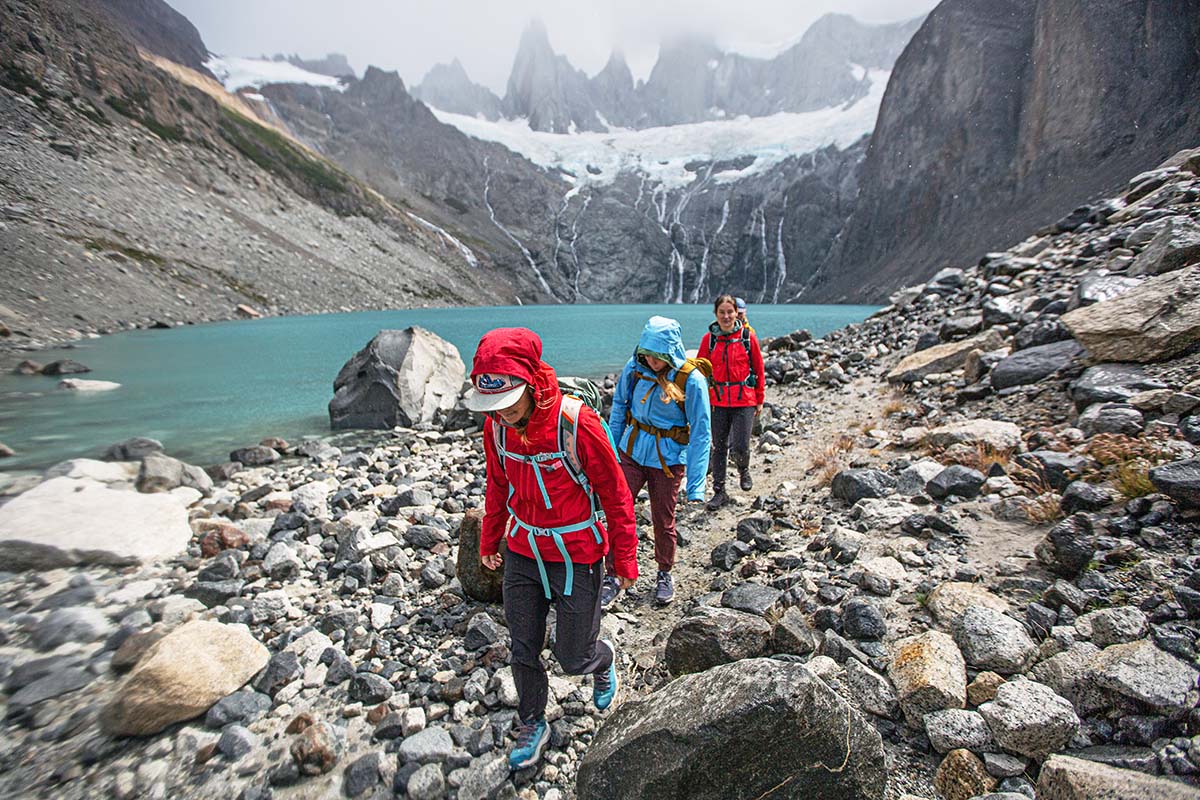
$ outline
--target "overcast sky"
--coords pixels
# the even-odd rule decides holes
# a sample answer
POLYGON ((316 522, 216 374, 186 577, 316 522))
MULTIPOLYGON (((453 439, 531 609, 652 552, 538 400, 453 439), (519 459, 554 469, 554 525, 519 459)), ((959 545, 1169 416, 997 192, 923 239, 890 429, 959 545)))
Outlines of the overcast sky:
POLYGON ((432 65, 458 57, 473 80, 489 87, 502 96, 522 30, 534 16, 544 21, 553 47, 590 76, 602 68, 614 47, 622 48, 636 77, 646 77, 653 65, 661 38, 683 32, 712 32, 719 44, 750 51, 796 39, 818 16, 831 11, 847 13, 868 22, 892 22, 911 18, 934 8, 937 0, 591 0, 340 0, 166 0, 197 27, 210 51, 224 55, 253 56, 293 51, 308 59, 332 52, 345 53, 360 76, 368 64, 398 71, 407 84, 418 83, 432 65))

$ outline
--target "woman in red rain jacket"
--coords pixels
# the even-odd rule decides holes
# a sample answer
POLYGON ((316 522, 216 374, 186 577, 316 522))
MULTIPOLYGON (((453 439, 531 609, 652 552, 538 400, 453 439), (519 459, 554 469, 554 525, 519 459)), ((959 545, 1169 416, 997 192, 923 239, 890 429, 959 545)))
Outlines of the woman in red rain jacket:
POLYGON ((485 567, 504 568, 503 604, 512 642, 511 662, 518 695, 519 733, 508 762, 515 771, 538 762, 550 733, 545 717, 548 681, 540 658, 550 603, 558 610, 554 653, 567 674, 593 674, 593 700, 600 711, 609 707, 619 687, 614 647, 609 641, 598 641, 601 614, 600 591, 605 572, 603 560, 611 545, 622 589, 632 585, 638 574, 636 555, 637 539, 632 500, 612 445, 599 417, 588 407, 577 402, 565 404, 553 368, 541 361, 542 344, 536 333, 523 328, 493 329, 482 337, 472 363, 472 388, 464 399, 467 408, 488 414, 484 429, 487 480, 480 555, 485 567), (569 458, 559 429, 567 423, 574 432, 574 459, 569 458), (502 560, 498 552, 503 537, 509 554, 502 560), (581 468, 582 478, 577 475, 573 462, 581 468))
POLYGON ((731 295, 721 294, 714 303, 716 321, 711 324, 699 347, 698 356, 712 361, 714 387, 710 389, 711 417, 713 494, 706 507, 714 511, 728 502, 725 486, 727 460, 732 459, 739 472, 739 484, 742 491, 751 491, 753 483, 749 470, 749 447, 754 418, 761 412, 764 401, 764 367, 759 343, 753 331, 739 321, 736 300, 731 295))

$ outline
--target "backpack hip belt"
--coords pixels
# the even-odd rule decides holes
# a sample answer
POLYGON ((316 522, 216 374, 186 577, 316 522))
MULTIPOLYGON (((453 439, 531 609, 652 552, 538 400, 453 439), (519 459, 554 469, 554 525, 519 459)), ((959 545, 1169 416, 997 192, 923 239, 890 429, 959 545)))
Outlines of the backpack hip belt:
POLYGON ((635 440, 640 432, 645 432, 655 436, 656 451, 664 473, 673 479, 674 475, 667 464, 661 450, 661 442, 664 437, 681 445, 687 445, 690 440, 690 428, 686 425, 664 429, 638 420, 634 418, 631 411, 626 412, 626 422, 630 430, 624 453, 633 460, 632 452, 635 440))
POLYGON ((500 425, 494 442, 502 465, 506 459, 528 464, 532 469, 546 509, 553 507, 541 473, 542 464, 560 459, 568 473, 589 498, 590 516, 576 523, 553 527, 534 526, 520 519, 511 506, 515 490, 510 480, 506 506, 510 519, 507 536, 515 536, 518 530, 526 530, 528 544, 536 562, 546 598, 552 599, 551 588, 545 566, 536 542, 537 536, 550 536, 562 556, 565 568, 564 596, 571 596, 573 587, 573 565, 562 537, 566 534, 591 529, 598 545, 604 541, 598 525, 603 516, 590 485, 578 464, 578 457, 575 451, 575 431, 579 410, 576 401, 560 415, 559 438, 559 450, 546 453, 520 454, 510 452, 506 447, 506 429, 500 425), (563 431, 562 419, 566 417, 570 431, 563 431))

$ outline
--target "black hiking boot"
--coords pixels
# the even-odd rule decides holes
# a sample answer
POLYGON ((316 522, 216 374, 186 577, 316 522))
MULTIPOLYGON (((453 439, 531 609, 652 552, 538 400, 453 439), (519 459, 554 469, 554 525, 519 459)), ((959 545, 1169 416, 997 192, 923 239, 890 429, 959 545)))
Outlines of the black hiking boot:
POLYGON ((715 512, 728 503, 729 499, 723 488, 714 491, 713 495, 706 504, 707 511, 715 512))
POLYGON ((753 487, 753 481, 748 468, 739 469, 739 485, 741 490, 747 492, 751 491, 753 487))

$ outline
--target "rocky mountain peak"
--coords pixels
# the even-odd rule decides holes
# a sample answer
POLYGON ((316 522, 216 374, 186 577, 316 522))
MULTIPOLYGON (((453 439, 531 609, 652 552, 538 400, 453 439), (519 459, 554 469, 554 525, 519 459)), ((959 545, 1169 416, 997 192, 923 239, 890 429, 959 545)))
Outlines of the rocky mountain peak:
POLYGON ((531 129, 564 133, 574 130, 602 131, 606 129, 597 117, 589 96, 588 79, 584 73, 574 68, 565 57, 558 56, 552 48, 544 24, 534 19, 523 33, 508 83, 503 105, 506 116, 528 118, 531 129))
POLYGON ((412 94, 427 104, 446 111, 474 116, 480 115, 490 120, 501 118, 501 100, 487 88, 471 81, 464 67, 457 57, 448 64, 438 64, 431 68, 420 84, 413 88, 412 94))
POLYGON ((97 0, 96 6, 103 9, 114 22, 141 48, 206 74, 204 63, 208 56, 208 50, 195 26, 185 17, 161 0, 97 0))

